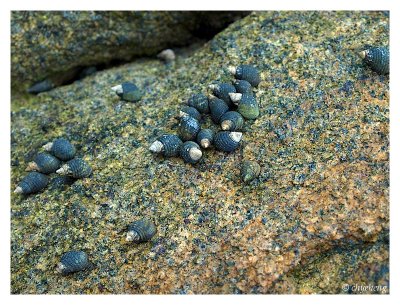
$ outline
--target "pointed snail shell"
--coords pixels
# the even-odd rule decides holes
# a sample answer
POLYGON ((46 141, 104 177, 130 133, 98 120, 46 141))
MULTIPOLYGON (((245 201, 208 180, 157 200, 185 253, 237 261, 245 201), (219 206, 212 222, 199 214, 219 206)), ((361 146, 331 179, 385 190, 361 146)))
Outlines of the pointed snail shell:
POLYGON ((215 149, 226 152, 231 152, 238 148, 241 140, 242 138, 242 133, 240 132, 220 131, 215 135, 214 142, 215 149))
POLYGON ((65 164, 58 170, 57 169, 57 174, 68 175, 74 178, 83 178, 88 177, 91 175, 92 171, 91 167, 84 160, 80 158, 76 158, 69 161, 65 164))
POLYGON ((81 271, 90 267, 90 265, 87 254, 85 252, 81 251, 70 251, 65 253, 64 253, 61 258, 60 262, 57 267, 57 271, 63 274, 64 275, 75 272, 81 271))
POLYGON ((52 142, 50 142, 43 146, 44 149, 52 154, 59 159, 63 161, 67 161, 71 159, 75 156, 76 150, 74 146, 67 140, 63 138, 58 138, 60 139, 57 139, 52 142))
POLYGON ((157 230, 154 224, 151 220, 143 218, 143 219, 138 220, 131 223, 128 227, 128 231, 126 237, 126 241, 135 243, 144 242, 149 240, 156 234, 157 230))
POLYGON ((54 172, 59 168, 60 168, 61 163, 59 159, 52 155, 47 153, 40 153, 36 155, 34 160, 28 164, 27 171, 35 170, 45 174, 53 173, 54 172))
POLYGON ((174 157, 179 155, 180 149, 183 143, 181 139, 176 135, 170 134, 164 134, 151 144, 149 150, 154 153, 159 153, 166 157, 174 157))
POLYGON ((187 163, 193 164, 198 162, 202 157, 202 152, 199 145, 196 143, 192 141, 186 141, 181 148, 181 150, 180 154, 183 160, 187 163))
POLYGON ((45 188, 49 182, 49 180, 47 176, 43 174, 36 172, 30 172, 19 182, 18 186, 15 190, 14 193, 28 194, 35 193, 36 193, 45 188))

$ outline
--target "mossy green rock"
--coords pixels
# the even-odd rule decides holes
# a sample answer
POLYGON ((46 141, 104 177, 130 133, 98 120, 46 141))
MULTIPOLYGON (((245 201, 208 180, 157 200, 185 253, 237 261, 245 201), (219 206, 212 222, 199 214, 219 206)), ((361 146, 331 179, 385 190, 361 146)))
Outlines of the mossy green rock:
MULTIPOLYGON (((64 136, 76 145, 78 157, 83 157, 94 169, 91 177, 78 180, 63 189, 49 188, 38 194, 22 197, 11 194, 11 293, 61 294, 218 293, 266 293, 292 291, 307 293, 342 292, 319 285, 317 273, 307 278, 307 271, 322 266, 324 275, 335 274, 335 287, 360 279, 361 283, 388 283, 388 263, 389 191, 389 78, 375 73, 364 64, 356 53, 366 45, 387 45, 389 39, 388 16, 382 12, 292 12, 256 12, 233 24, 187 58, 178 57, 174 66, 166 65, 158 60, 147 59, 97 73, 84 79, 35 96, 28 100, 12 95, 11 132, 11 192, 24 174, 25 166, 47 141, 64 136), (178 123, 175 117, 184 102, 193 94, 207 91, 207 83, 233 81, 224 67, 251 64, 259 69, 262 80, 255 93, 261 109, 257 120, 244 122, 242 146, 230 154, 208 149, 197 165, 187 164, 179 158, 166 158, 152 154, 148 149, 152 142, 164 133, 177 133, 178 123), (54 269, 62 254, 72 249, 86 251, 94 268, 62 278, 54 269), (124 227, 142 217, 153 219, 159 232, 149 242, 133 246, 126 243, 124 227), (111 86, 132 80, 145 93, 138 103, 126 103, 110 91, 111 86), (243 160, 254 160, 262 167, 261 174, 248 185, 240 181, 240 165, 243 160), (355 272, 353 277, 340 277, 341 270, 355 272), (353 262, 360 262, 364 256, 367 260, 358 268, 351 268, 353 262), (339 246, 343 251, 333 253, 339 246)), ((201 128, 217 128, 207 116, 201 128)))

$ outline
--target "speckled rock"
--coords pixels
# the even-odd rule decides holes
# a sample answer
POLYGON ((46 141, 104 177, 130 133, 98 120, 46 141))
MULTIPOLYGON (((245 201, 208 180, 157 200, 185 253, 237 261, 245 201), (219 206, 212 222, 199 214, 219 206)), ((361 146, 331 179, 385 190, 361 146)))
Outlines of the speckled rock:
MULTIPOLYGON (((77 152, 94 168, 91 178, 76 181, 62 189, 50 188, 28 197, 11 195, 11 292, 43 294, 156 293, 267 293, 291 291, 302 293, 343 293, 336 288, 346 283, 388 283, 389 275, 387 262, 389 221, 389 77, 378 75, 366 67, 355 51, 365 45, 388 44, 388 15, 381 12, 294 12, 257 12, 233 24, 191 55, 171 67, 158 60, 147 59, 97 73, 73 84, 61 87, 26 100, 12 96, 11 141, 12 186, 23 174, 23 166, 47 140, 63 136, 77 144, 77 152), (180 159, 152 155, 147 149, 152 140, 165 133, 177 133, 178 123, 174 117, 181 107, 181 101, 206 90, 205 85, 215 80, 228 83, 233 78, 222 67, 249 63, 260 70, 262 81, 254 93, 260 105, 260 116, 254 121, 246 121, 243 127, 243 142, 239 150, 228 154, 209 149, 197 165, 186 164, 180 159), (60 255, 72 248, 86 249, 96 266, 93 270, 67 278, 57 276, 53 269, 60 255), (157 234, 151 241, 131 247, 120 235, 126 223, 143 217, 157 219, 157 234), (117 96, 109 94, 109 85, 133 79, 144 92, 142 102, 135 104, 121 102, 117 96), (240 183, 240 164, 242 160, 256 160, 263 170, 257 179, 248 184, 240 183), (317 274, 303 275, 320 267, 324 275, 332 274, 337 281, 331 288, 326 278, 318 287, 317 274), (340 276, 340 270, 348 270, 353 276, 340 276), (348 249, 342 254, 333 254, 337 248, 348 249)), ((216 127, 208 117, 201 128, 216 127)))
POLYGON ((121 11, 61 11, 57 12, 27 11, 12 11, 11 16, 11 53, 13 90, 25 89, 40 81, 46 79, 46 86, 56 86, 78 75, 82 67, 107 63, 119 60, 125 61, 140 56, 148 56, 155 55, 165 48, 186 45, 198 38, 210 37, 237 18, 245 16, 246 12, 215 12, 208 14, 201 12, 165 11, 143 12, 121 11))

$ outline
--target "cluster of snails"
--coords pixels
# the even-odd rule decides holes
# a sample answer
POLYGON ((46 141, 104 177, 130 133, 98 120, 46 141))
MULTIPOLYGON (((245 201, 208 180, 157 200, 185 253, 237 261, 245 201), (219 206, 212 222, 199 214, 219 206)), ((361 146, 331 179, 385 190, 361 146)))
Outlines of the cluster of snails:
POLYGON ((213 84, 209 86, 213 94, 208 97, 201 93, 193 95, 188 99, 187 106, 183 106, 180 112, 179 136, 171 134, 164 134, 151 144, 149 151, 160 154, 167 157, 180 156, 185 162, 193 164, 199 161, 202 157, 202 153, 201 148, 206 149, 213 145, 218 151, 231 152, 238 148, 242 137, 241 129, 245 119, 256 119, 259 115, 259 107, 252 90, 253 87, 257 87, 261 80, 259 72, 255 67, 248 65, 241 65, 237 67, 229 67, 228 70, 234 75, 235 79, 232 84, 228 83, 213 84), (210 114, 211 118, 213 122, 220 125, 222 130, 216 133, 210 129, 201 129, 200 121, 202 118, 202 114, 210 114))
POLYGON ((62 137, 44 145, 43 148, 46 152, 41 152, 36 155, 33 161, 29 163, 26 169, 29 173, 20 181, 13 193, 29 194, 36 193, 47 187, 49 180, 47 175, 55 172, 58 174, 76 179, 87 177, 93 172, 91 168, 82 158, 74 158, 76 151, 75 147, 67 140, 62 137), (67 163, 61 165, 63 160, 67 163))

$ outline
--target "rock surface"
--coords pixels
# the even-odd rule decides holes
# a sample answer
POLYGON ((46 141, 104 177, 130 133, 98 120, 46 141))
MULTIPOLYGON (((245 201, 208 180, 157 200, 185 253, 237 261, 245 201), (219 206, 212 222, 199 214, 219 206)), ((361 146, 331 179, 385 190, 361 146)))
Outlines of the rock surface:
MULTIPOLYGON (((189 57, 177 59, 175 65, 164 65, 161 61, 147 59, 97 73, 84 79, 25 100, 15 95, 12 100, 11 131, 12 189, 24 174, 23 169, 43 144, 56 137, 64 136, 72 141, 78 152, 93 168, 92 177, 76 181, 62 188, 49 187, 41 193, 25 197, 11 195, 11 293, 87 294, 92 293, 342 293, 341 284, 388 284, 389 179, 389 79, 370 70, 357 56, 357 51, 366 45, 387 45, 389 37, 388 16, 380 12, 258 12, 234 23, 189 57), (177 132, 178 123, 175 117, 184 100, 194 93, 205 92, 212 81, 229 81, 233 79, 224 68, 242 63, 251 64, 260 69, 263 79, 256 93, 261 115, 256 121, 245 121, 242 148, 230 154, 207 150, 199 163, 193 166, 177 158, 166 159, 152 155, 147 148, 156 137, 166 132, 177 132), (63 277, 56 273, 55 267, 62 253, 70 250, 85 250, 94 266, 92 270, 63 277), (143 216, 155 221, 158 231, 150 242, 136 245, 126 243, 124 229, 127 224, 143 216), (145 91, 142 100, 136 104, 123 102, 109 91, 111 87, 124 81, 132 81, 145 91), (256 160, 261 166, 261 175, 247 186, 240 181, 240 165, 243 160, 256 160), (318 278, 318 273, 332 276, 339 281, 332 286, 318 278), (354 272, 353 276, 343 276, 343 271, 354 272)), ((216 128, 207 118, 202 126, 216 128)))
POLYGON ((168 47, 188 45, 197 38, 204 38, 214 34, 236 19, 245 16, 248 12, 212 12, 207 14, 203 12, 165 11, 144 12, 116 11, 59 11, 55 12, 47 11, 13 11, 11 15, 11 39, 12 69, 11 73, 14 90, 21 90, 47 78, 56 86, 77 76, 82 67, 108 63, 112 61, 121 60, 126 61, 139 56, 151 56, 168 47))

